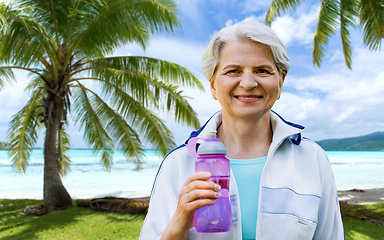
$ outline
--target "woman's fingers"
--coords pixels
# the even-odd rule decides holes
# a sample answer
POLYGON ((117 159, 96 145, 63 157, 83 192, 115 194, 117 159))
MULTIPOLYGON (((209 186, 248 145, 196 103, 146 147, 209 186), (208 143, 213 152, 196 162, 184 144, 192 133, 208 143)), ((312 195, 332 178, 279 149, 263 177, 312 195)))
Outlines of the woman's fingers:
POLYGON ((185 195, 187 196, 189 201, 198 200, 196 199, 205 198, 209 198, 213 199, 218 198, 216 192, 220 191, 220 185, 213 183, 215 182, 205 181, 210 178, 211 174, 208 172, 202 172, 200 173, 196 173, 190 176, 180 191, 180 195, 185 195))
POLYGON ((187 180, 185 184, 185 185, 189 185, 188 184, 197 180, 200 180, 204 181, 208 180, 211 176, 211 173, 209 172, 197 172, 199 173, 195 173, 190 176, 187 180))
MULTIPOLYGON (((215 192, 220 190, 220 185, 217 184, 213 182, 197 180, 192 182, 187 185, 185 185, 183 191, 185 191, 187 193, 194 192, 192 191, 199 190, 208 190, 215 191, 215 192)), ((199 197, 203 197, 205 196, 201 196, 199 197)))
POLYGON ((186 182, 180 189, 178 205, 176 211, 173 216, 172 219, 165 232, 167 234, 172 233, 176 236, 187 236, 189 229, 193 227, 193 213, 198 209, 205 206, 211 205, 215 203, 216 199, 220 197, 219 191, 221 187, 213 182, 207 181, 212 175, 208 172, 199 172, 191 175, 186 182))
POLYGON ((214 204, 216 199, 220 197, 220 195, 218 192, 221 187, 213 182, 207 181, 210 177, 212 175, 208 172, 202 172, 200 173, 196 173, 190 176, 190 178, 186 181, 185 185, 181 189, 179 199, 179 203, 182 210, 189 214, 193 213, 195 211, 200 208, 205 206, 214 204))
POLYGON ((220 193, 212 191, 213 190, 195 190, 186 195, 186 205, 185 207, 187 211, 189 211, 193 212, 200 208, 205 206, 214 204, 216 201, 216 199, 220 197, 220 193))
POLYGON ((198 172, 200 173, 195 173, 190 176, 187 180, 183 187, 187 187, 182 190, 186 190, 188 192, 192 191, 195 189, 210 189, 214 191, 218 191, 220 190, 220 186, 210 181, 205 181, 208 180, 211 176, 212 175, 208 172, 198 172))

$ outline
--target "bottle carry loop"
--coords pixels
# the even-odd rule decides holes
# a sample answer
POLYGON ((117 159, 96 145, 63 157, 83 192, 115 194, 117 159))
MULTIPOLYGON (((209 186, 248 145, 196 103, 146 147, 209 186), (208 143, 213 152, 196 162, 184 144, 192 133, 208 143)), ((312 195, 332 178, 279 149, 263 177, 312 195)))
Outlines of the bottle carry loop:
POLYGON ((198 140, 206 140, 203 138, 194 137, 190 138, 187 144, 187 151, 190 156, 195 159, 199 158, 198 157, 198 155, 196 151, 196 147, 198 140))

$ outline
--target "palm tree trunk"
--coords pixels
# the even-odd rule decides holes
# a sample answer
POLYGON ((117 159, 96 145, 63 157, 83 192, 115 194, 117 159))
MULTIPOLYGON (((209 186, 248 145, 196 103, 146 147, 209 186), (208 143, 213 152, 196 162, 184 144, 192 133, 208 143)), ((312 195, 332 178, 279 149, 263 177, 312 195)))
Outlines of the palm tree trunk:
POLYGON ((59 165, 57 155, 57 135, 59 130, 60 122, 56 114, 52 113, 50 121, 46 121, 46 136, 44 146, 44 204, 48 210, 58 210, 70 208, 72 207, 72 200, 70 196, 62 183, 61 178, 59 171, 59 165))

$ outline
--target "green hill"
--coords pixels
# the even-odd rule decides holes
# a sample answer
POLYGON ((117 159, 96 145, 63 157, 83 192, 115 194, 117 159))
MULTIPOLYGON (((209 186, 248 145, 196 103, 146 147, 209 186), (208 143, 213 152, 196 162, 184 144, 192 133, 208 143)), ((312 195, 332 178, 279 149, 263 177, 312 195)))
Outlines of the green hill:
POLYGON ((326 140, 318 141, 317 142, 320 146, 326 150, 330 151, 334 150, 338 150, 365 151, 384 151, 384 131, 380 131, 376 132, 370 134, 357 137, 348 138, 340 139, 330 139, 326 140))

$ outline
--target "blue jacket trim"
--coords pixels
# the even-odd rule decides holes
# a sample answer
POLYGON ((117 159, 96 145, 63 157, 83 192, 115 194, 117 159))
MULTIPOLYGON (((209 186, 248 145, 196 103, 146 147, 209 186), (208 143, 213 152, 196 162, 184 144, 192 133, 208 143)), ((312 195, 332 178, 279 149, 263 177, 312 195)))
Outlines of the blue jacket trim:
POLYGON ((221 112, 219 111, 215 113, 205 122, 205 123, 200 129, 196 131, 192 131, 189 137, 185 142, 185 144, 187 144, 189 140, 193 137, 197 137, 206 126, 207 124, 213 117, 214 115, 215 117, 216 113, 221 112))
POLYGON ((153 183, 151 191, 150 195, 151 197, 155 186, 155 183, 159 174, 159 173, 162 168, 162 166, 166 158, 173 152, 181 148, 187 146, 184 144, 182 144, 171 151, 164 157, 160 165, 156 174, 155 180, 154 181, 154 185, 153 183))
MULTIPOLYGON (((191 138, 193 137, 197 137, 200 133, 205 127, 206 125, 212 118, 217 112, 216 113, 212 115, 208 121, 206 121, 204 125, 197 131, 192 131, 189 137, 185 142, 186 145, 191 138)), ((288 125, 298 128, 302 130, 305 128, 304 126, 290 122, 287 121, 274 111, 273 110, 269 110, 271 111, 279 117, 282 121, 288 125)), ((300 132, 291 136, 290 137, 291 142, 296 145, 300 145, 302 137, 300 132)))
POLYGON ((278 114, 274 111, 272 110, 270 110, 274 113, 285 123, 296 128, 298 128, 302 130, 305 128, 304 126, 290 122, 289 122, 284 119, 278 114))
POLYGON ((291 135, 290 138, 291 142, 296 145, 300 145, 302 137, 301 139, 301 133, 296 133, 298 134, 291 135))

